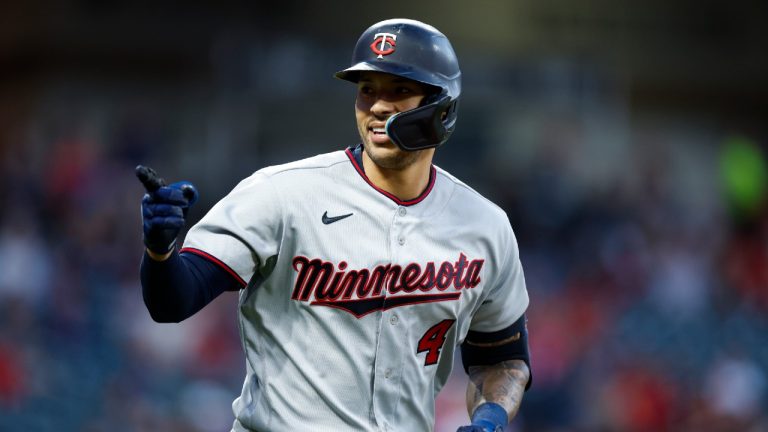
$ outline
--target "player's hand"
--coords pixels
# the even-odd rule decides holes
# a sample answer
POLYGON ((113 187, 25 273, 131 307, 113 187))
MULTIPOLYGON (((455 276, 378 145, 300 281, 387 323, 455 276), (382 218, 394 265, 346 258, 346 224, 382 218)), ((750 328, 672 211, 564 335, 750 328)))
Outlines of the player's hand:
POLYGON ((492 429, 478 425, 470 425, 466 426, 461 426, 456 432, 503 432, 503 429, 501 427, 497 427, 494 429, 492 429))
POLYGON ((166 185, 164 180, 151 168, 140 165, 136 167, 136 175, 145 187, 146 191, 141 204, 143 224, 143 240, 148 250, 162 256, 174 248, 177 236, 184 226, 188 210, 197 200, 199 195, 196 188, 189 182, 184 181, 166 185))
POLYGON ((504 428, 508 421, 507 411, 501 405, 491 402, 485 402, 476 408, 472 416, 472 424, 460 427, 456 432, 503 432, 504 428))

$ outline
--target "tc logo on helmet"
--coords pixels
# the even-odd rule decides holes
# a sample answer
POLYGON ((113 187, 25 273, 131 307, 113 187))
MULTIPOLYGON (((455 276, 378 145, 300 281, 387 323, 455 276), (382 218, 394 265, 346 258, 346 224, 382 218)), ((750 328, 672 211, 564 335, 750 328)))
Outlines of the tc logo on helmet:
POLYGON ((378 59, 383 59, 383 56, 391 54, 395 51, 396 44, 396 40, 397 36, 395 34, 387 33, 376 33, 374 36, 374 42, 370 46, 371 50, 376 54, 378 59))

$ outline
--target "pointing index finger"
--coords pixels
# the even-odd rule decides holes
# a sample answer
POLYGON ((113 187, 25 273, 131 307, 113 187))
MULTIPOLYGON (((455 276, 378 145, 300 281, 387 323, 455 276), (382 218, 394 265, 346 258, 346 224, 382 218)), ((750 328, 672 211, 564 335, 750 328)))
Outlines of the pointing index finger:
POLYGON ((141 165, 138 165, 135 169, 135 173, 137 177, 141 182, 144 186, 147 191, 151 193, 155 191, 166 184, 165 182, 152 168, 141 165))

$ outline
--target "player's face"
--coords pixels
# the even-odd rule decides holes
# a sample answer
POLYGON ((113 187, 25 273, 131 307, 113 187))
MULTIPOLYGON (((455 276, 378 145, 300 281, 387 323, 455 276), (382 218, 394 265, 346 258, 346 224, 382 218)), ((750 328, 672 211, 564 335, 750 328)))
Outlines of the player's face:
POLYGON ((402 169, 410 165, 423 156, 424 151, 408 152, 403 151, 392 142, 385 132, 385 125, 388 118, 397 113, 417 108, 426 94, 426 87, 418 82, 389 74, 377 72, 362 72, 359 79, 356 103, 356 116, 358 129, 362 140, 365 151, 369 158, 380 167, 390 169, 402 169))

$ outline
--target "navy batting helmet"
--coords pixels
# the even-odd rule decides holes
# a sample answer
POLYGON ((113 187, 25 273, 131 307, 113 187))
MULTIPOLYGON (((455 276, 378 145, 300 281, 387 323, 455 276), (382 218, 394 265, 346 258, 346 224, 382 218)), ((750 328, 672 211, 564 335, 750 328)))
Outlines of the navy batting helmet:
POLYGON ((360 72, 373 71, 388 73, 419 82, 435 88, 435 93, 426 97, 418 108, 393 115, 386 123, 386 133, 402 150, 411 151, 440 146, 447 141, 454 129, 457 117, 458 101, 461 91, 461 74, 456 55, 447 37, 435 28, 419 21, 407 19, 390 19, 374 24, 361 35, 353 51, 352 66, 334 74, 338 78, 358 83, 360 72))

